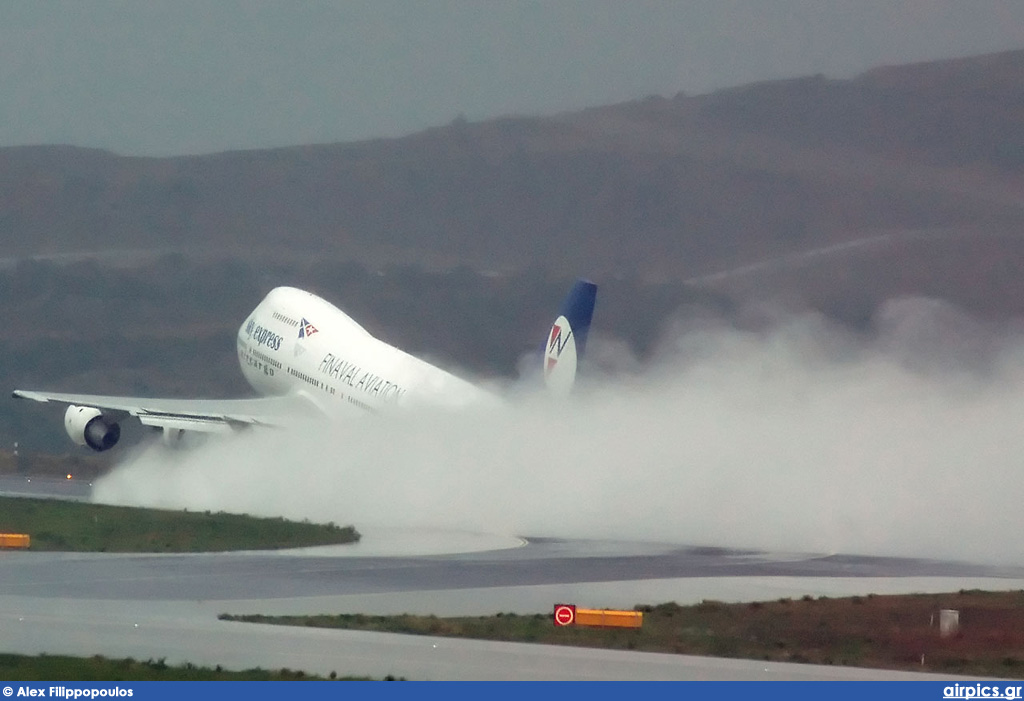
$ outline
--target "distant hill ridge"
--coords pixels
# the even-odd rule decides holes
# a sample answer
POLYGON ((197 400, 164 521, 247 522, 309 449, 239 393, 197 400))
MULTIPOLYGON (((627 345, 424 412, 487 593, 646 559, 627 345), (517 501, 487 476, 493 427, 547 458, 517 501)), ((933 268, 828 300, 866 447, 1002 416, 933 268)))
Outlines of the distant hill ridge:
MULTIPOLYGON (((601 284, 599 335, 624 342, 641 360, 656 350, 668 318, 740 320, 771 298, 812 309, 870 335, 882 301, 907 294, 949 299, 977 317, 1024 316, 1024 50, 973 58, 875 69, 848 81, 815 76, 748 85, 699 96, 656 97, 548 117, 509 117, 473 123, 460 120, 402 138, 168 158, 138 158, 70 146, 0 148, 0 349, 3 386, 154 395, 227 396, 246 392, 234 352, 234 333, 259 296, 276 284, 295 284, 323 293, 391 343, 483 376, 512 376, 522 351, 545 333, 548 310, 574 276, 587 274, 601 284)), ((19 440, 26 451, 67 449, 58 411, 11 401, 0 407, 0 445, 19 440)))
POLYGON ((418 262, 436 266, 467 264, 482 269, 540 268, 683 279, 886 233, 939 231, 992 241, 1024 232, 1024 50, 978 57, 875 69, 848 81, 813 77, 760 83, 699 96, 649 99, 542 118, 501 118, 473 124, 461 120, 402 138, 168 158, 138 158, 67 146, 0 148, 0 231, 8 256, 116 249, 173 249, 192 253, 321 255, 373 264, 418 262))

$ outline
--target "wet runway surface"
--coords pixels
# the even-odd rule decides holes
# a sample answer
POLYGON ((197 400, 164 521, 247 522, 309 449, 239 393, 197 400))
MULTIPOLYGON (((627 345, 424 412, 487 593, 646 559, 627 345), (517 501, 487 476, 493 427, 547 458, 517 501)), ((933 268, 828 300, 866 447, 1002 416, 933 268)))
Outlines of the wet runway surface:
POLYGON ((424 590, 480 588, 628 580, 722 577, 983 577, 1024 578, 1024 568, 1004 568, 940 561, 834 555, 779 556, 743 551, 647 544, 536 539, 521 547, 473 553, 396 557, 308 557, 300 554, 244 553, 177 555, 124 555, 12 552, 0 555, 0 595, 97 599, 170 600, 195 600, 266 599, 424 590))
POLYGON ((0 496, 16 496, 38 498, 55 498, 84 501, 88 500, 91 494, 92 486, 88 480, 74 478, 70 479, 45 476, 0 475, 0 496))
MULTIPOLYGON (((915 674, 758 662, 355 632, 276 627, 218 621, 218 613, 417 613, 447 615, 548 611, 557 600, 588 606, 628 606, 674 600, 687 604, 706 598, 741 601, 784 597, 1024 587, 1024 569, 907 558, 775 553, 666 544, 509 537, 465 533, 368 531, 360 545, 287 551, 181 555, 0 552, 0 651, 151 658, 237 668, 285 666, 321 674, 396 675, 419 679, 853 679, 916 678, 915 674)), ((0 493, 78 499, 89 498, 88 482, 0 477, 0 493)))

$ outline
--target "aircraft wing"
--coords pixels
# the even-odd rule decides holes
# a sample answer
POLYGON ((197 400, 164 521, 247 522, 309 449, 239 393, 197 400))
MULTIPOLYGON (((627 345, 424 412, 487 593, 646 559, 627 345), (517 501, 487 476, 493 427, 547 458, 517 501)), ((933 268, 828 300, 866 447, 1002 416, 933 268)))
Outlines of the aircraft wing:
POLYGON ((279 426, 297 417, 312 416, 318 413, 313 403, 297 395, 243 399, 194 399, 139 398, 93 395, 52 393, 41 391, 15 390, 12 396, 46 403, 51 402, 100 409, 105 414, 137 417, 142 424, 161 428, 207 432, 226 432, 232 429, 254 425, 279 426))

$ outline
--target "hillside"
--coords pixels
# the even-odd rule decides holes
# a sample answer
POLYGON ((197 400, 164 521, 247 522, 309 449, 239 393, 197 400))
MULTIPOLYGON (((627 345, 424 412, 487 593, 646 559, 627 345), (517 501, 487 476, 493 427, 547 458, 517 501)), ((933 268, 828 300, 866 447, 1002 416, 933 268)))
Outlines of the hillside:
POLYGON ((679 277, 701 274, 790 252, 886 232, 957 229, 969 234, 1016 234, 1024 223, 1021 204, 1024 169, 1024 51, 877 70, 847 81, 815 77, 758 84, 695 97, 658 98, 544 118, 507 118, 472 124, 460 121, 400 139, 161 159, 129 158, 66 146, 0 149, 0 228, 10 256, 114 248, 230 252, 248 250, 323 254, 372 264, 424 261, 443 267, 465 262, 481 268, 510 269, 524 266, 679 277))
MULTIPOLYGON (((192 394, 196 381, 215 396, 244 390, 234 370, 232 338, 242 316, 272 284, 305 284, 343 305, 374 332, 410 349, 476 373, 509 375, 570 278, 584 273, 603 284, 600 326, 644 355, 667 317, 683 304, 722 314, 747 300, 775 296, 816 308, 858 329, 868 327, 881 300, 913 293, 945 298, 980 316, 1003 318, 1024 313, 1024 51, 875 70, 846 81, 812 77, 755 84, 698 96, 658 97, 548 117, 511 117, 476 123, 461 120, 402 138, 174 158, 134 158, 64 145, 0 149, 0 328, 4 382, 96 391, 192 394)), ((0 425, 0 441, 35 430, 28 418, 0 425)))

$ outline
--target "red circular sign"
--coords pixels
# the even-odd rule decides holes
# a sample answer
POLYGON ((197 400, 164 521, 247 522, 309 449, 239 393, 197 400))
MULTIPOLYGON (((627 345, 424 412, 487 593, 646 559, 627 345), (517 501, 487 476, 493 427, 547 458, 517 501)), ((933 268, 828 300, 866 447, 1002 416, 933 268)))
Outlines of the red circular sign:
POLYGON ((565 605, 561 604, 554 607, 554 621, 556 626, 566 626, 574 624, 575 614, 575 605, 565 605))

